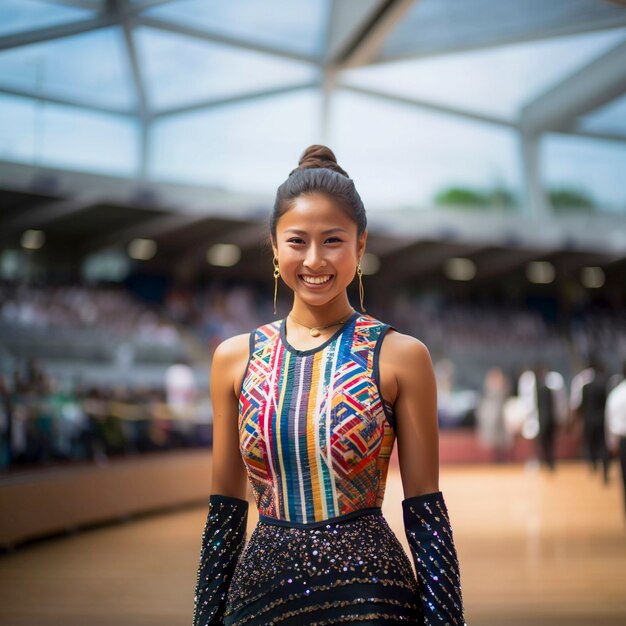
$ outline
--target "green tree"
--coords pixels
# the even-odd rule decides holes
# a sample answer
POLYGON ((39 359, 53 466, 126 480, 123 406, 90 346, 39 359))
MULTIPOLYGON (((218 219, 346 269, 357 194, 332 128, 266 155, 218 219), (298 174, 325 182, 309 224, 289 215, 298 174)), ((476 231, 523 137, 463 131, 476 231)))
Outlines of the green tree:
POLYGON ((548 196, 554 211, 559 212, 577 211, 592 212, 595 208, 595 203, 592 197, 583 191, 579 190, 564 188, 557 188, 548 190, 548 196))

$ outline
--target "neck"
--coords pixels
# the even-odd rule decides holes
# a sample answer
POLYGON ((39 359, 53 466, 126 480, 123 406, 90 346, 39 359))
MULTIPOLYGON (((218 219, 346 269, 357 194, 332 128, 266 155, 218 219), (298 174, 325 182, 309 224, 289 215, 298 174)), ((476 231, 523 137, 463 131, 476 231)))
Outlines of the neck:
POLYGON ((295 300, 290 312, 295 319, 300 323, 309 327, 319 327, 334 323, 346 319, 352 315, 354 310, 349 301, 346 296, 346 298, 317 307, 306 304, 298 300, 295 300))

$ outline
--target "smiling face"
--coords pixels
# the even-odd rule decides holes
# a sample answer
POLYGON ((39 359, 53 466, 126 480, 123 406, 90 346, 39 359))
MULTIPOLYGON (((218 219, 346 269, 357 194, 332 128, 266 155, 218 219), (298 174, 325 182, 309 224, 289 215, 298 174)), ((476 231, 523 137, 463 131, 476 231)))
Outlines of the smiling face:
POLYGON ((338 311, 345 310, 349 304, 345 288, 354 280, 357 265, 365 249, 367 230, 357 239, 357 224, 330 198, 321 194, 307 194, 297 198, 290 209, 279 218, 276 225, 276 239, 272 247, 278 259, 282 279, 294 292, 294 308, 299 308, 300 304, 311 307, 332 305, 336 306, 338 311))

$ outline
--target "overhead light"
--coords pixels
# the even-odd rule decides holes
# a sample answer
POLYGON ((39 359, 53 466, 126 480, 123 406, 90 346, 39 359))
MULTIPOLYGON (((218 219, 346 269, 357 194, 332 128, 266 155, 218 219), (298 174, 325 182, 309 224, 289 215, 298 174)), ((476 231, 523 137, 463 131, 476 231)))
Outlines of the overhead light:
POLYGON ((361 260, 361 267, 363 274, 367 275, 371 275, 377 273, 380 268, 381 263, 379 258, 376 254, 370 253, 364 253, 361 260))
POLYGON ((139 238, 131 241, 128 247, 128 253, 130 257, 136 260, 149 260, 155 256, 157 248, 156 242, 150 239, 143 239, 139 238))
POLYGON ((208 263, 214 266, 229 267, 236 265, 241 257, 241 251, 238 245, 230 244, 215 244, 207 250, 207 255, 206 255, 208 263))
POLYGON ((581 283, 587 288, 598 288, 603 286, 605 282, 605 274, 602 268, 589 266, 582 268, 581 275, 581 283))
POLYGON ((444 262, 444 273, 450 280, 467 281, 472 280, 476 274, 476 265, 472 260, 461 257, 451 257, 444 262))
POLYGON ((526 269, 526 275, 529 281, 536 284, 547 284, 553 282, 556 274, 554 265, 552 263, 544 261, 534 261, 527 264, 526 269))
POLYGON ((44 246, 45 238, 45 234, 42 230, 38 230, 28 229, 22 233, 20 244, 23 248, 32 250, 39 249, 44 246))

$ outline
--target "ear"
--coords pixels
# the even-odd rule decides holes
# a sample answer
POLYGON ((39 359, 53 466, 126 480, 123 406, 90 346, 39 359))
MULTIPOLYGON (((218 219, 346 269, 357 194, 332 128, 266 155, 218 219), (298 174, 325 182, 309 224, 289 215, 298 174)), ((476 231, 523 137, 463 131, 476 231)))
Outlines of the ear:
POLYGON ((368 234, 367 228, 358 239, 357 250, 357 256, 359 260, 363 258, 362 257, 365 251, 366 242, 368 234))

